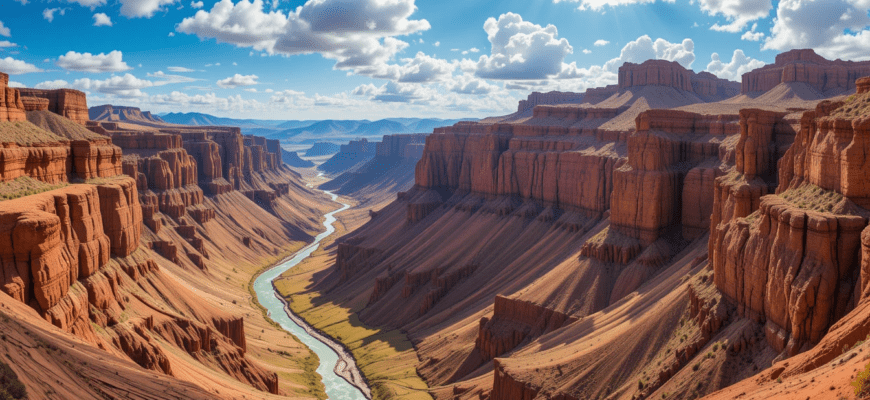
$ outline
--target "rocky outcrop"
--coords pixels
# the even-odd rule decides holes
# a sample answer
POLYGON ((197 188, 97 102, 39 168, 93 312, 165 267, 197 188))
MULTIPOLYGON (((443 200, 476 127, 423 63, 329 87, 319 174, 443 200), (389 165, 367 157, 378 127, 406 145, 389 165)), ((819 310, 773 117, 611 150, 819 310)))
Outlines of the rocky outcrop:
POLYGON ((117 146, 113 145, 109 139, 104 140, 74 140, 70 142, 71 156, 71 170, 74 178, 82 179, 86 180, 96 178, 112 177, 123 173, 122 160, 122 150, 117 146))
POLYGON ((496 296, 494 306, 492 318, 481 317, 478 337, 475 342, 475 348, 479 350, 485 362, 508 352, 524 341, 531 337, 535 337, 562 327, 578 320, 578 318, 525 301, 496 296))
POLYGON ((520 100, 518 107, 518 112, 522 112, 533 109, 535 106, 542 105, 573 104, 578 104, 584 102, 585 93, 562 92, 554 91, 546 93, 534 92, 528 96, 526 100, 520 100))
POLYGON ((49 100, 44 98, 32 97, 21 97, 21 100, 24 107, 25 111, 48 111, 49 104, 49 100))
POLYGON ((723 100, 739 94, 740 87, 738 83, 718 78, 707 72, 702 72, 698 74, 686 69, 676 62, 663 60, 649 60, 640 64, 626 63, 619 69, 619 81, 618 86, 620 90, 628 89, 641 86, 667 86, 695 94, 707 101, 723 100))
POLYGON ((765 323, 767 342, 779 351, 785 350, 790 356, 806 349, 806 345, 817 343, 830 326, 845 314, 852 299, 854 277, 858 274, 858 259, 861 232, 867 224, 865 217, 823 213, 802 209, 776 196, 767 196, 762 199, 758 216, 749 220, 743 219, 730 225, 717 249, 714 261, 714 275, 716 286, 729 298, 737 302, 739 314, 765 323))
POLYGON ((118 178, 115 183, 100 186, 80 185, 15 200, 0 203, 0 215, 4 229, 2 260, 4 265, 3 291, 21 302, 34 305, 38 310, 49 311, 62 301, 75 281, 88 278, 106 264, 111 255, 128 255, 136 248, 141 230, 141 214, 134 180, 127 178, 118 178))
POLYGON ((23 88, 19 90, 24 97, 34 97, 47 99, 49 102, 48 110, 83 125, 88 121, 89 117, 86 97, 85 93, 77 90, 67 89, 45 90, 37 89, 23 88))
POLYGON ((4 73, 0 73, 0 122, 7 121, 22 121, 26 120, 25 107, 22 101, 22 97, 18 89, 8 87, 9 80, 8 75, 4 73))
POLYGON ((424 145, 426 134, 398 134, 396 135, 384 135, 381 142, 376 143, 376 157, 418 159, 423 154, 420 150, 420 145, 424 145))
POLYGON ((793 145, 779 163, 779 177, 781 184, 778 192, 799 187, 806 183, 839 193, 864 208, 870 209, 870 183, 867 179, 870 174, 870 117, 850 118, 831 114, 843 106, 842 102, 823 101, 813 111, 805 112, 801 120, 801 127, 793 145))
POLYGON ((850 107, 826 101, 819 104, 815 110, 804 113, 794 143, 779 162, 777 195, 760 196, 771 191, 777 174, 772 161, 775 154, 772 147, 782 115, 758 110, 741 110, 741 137, 736 149, 736 171, 716 181, 713 224, 709 252, 714 271, 715 284, 724 295, 736 303, 740 314, 764 324, 768 344, 790 357, 818 342, 830 327, 853 307, 863 291, 861 276, 862 232, 867 225, 867 195, 862 191, 866 175, 863 171, 867 118, 849 114, 850 107))
POLYGON ((614 172, 614 191, 611 204, 611 225, 617 231, 639 240, 646 246, 658 239, 669 227, 685 221, 687 228, 685 232, 688 239, 696 237, 703 231, 712 211, 711 207, 703 207, 681 216, 685 199, 687 207, 700 203, 704 195, 712 195, 715 176, 720 173, 717 164, 720 151, 719 144, 726 135, 735 133, 738 129, 737 116, 712 116, 673 110, 652 110, 641 113, 636 119, 637 131, 628 139, 628 163, 614 172))
POLYGON ((157 123, 164 124, 165 122, 160 117, 152 115, 151 112, 146 111, 144 112, 140 109, 136 107, 128 107, 108 105, 100 105, 102 106, 90 107, 88 114, 91 121, 128 121, 142 123, 157 123))
POLYGON ((68 163, 71 149, 64 143, 40 143, 38 147, 23 147, 13 143, 3 143, 0 149, 0 181, 10 181, 23 176, 27 176, 48 183, 68 182, 69 178, 69 168, 68 163))
POLYGON ((856 79, 870 75, 870 61, 857 62, 836 60, 830 61, 817 54, 811 49, 796 49, 777 55, 774 63, 752 71, 743 75, 742 93, 765 92, 782 83, 788 83, 797 82, 804 83, 822 93, 829 92, 837 92, 836 94, 854 89, 856 79))

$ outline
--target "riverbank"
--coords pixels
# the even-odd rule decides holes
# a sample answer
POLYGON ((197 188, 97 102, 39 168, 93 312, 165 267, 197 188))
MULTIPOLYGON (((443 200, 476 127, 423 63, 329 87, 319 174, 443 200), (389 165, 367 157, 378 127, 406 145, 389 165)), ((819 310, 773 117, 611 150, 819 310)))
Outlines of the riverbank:
POLYGON ((328 299, 308 289, 314 281, 314 276, 334 266, 334 241, 370 219, 368 211, 354 208, 338 215, 337 232, 323 243, 316 252, 275 281, 275 286, 283 297, 287 299, 293 312, 315 328, 325 333, 345 346, 357 360, 359 368, 371 386, 372 396, 378 399, 431 399, 428 386, 416 372, 416 367, 420 362, 409 338, 398 330, 382 330, 367 326, 358 320, 357 313, 365 307, 367 299, 335 299, 341 293, 332 293, 328 299))
MULTIPOLYGON (((287 303, 277 295, 273 283, 278 276, 293 268, 307 258, 320 247, 320 243, 336 230, 333 225, 336 220, 334 215, 349 208, 350 205, 342 203, 342 207, 326 214, 323 223, 325 230, 316 236, 314 241, 300 250, 287 260, 265 271, 254 280, 253 287, 258 303, 267 310, 270 319, 279 324, 283 329, 297 338, 320 358, 320 364, 316 371, 321 377, 327 395, 332 399, 361 400, 371 398, 361 374, 358 370, 355 378, 352 370, 348 375, 347 370, 355 365, 349 353, 334 350, 341 347, 336 343, 332 343, 326 336, 310 334, 313 328, 309 327, 300 319, 294 321, 292 313, 287 312, 287 303), (337 368, 348 376, 343 377, 336 373, 335 365, 343 363, 345 368, 337 368), (361 386, 362 390, 356 386, 361 386)), ((339 197, 326 192, 331 195, 334 202, 339 197)))
POLYGON ((372 392, 367 381, 357 366, 356 360, 348 349, 340 343, 336 342, 329 336, 310 325, 304 320, 293 312, 288 302, 278 294, 278 289, 273 285, 275 292, 275 297, 279 299, 284 305, 284 310, 288 317, 295 323, 304 329, 308 334, 329 347, 338 355, 339 359, 333 370, 335 374, 341 377, 350 384, 360 390, 367 399, 372 399, 372 392))

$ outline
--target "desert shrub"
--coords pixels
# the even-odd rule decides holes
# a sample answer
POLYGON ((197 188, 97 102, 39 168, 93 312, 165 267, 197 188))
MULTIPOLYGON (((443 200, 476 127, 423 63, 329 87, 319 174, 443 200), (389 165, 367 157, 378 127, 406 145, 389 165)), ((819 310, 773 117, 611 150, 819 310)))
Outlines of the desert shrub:
POLYGON ((6 400, 7 399, 26 399, 27 395, 26 388, 23 383, 19 380, 17 374, 4 362, 0 361, 0 399, 6 400))

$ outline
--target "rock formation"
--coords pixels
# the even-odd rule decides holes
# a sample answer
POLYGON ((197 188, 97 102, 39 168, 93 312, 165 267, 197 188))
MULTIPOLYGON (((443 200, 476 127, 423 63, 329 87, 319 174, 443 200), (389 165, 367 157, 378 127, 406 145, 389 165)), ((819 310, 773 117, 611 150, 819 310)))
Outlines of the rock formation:
POLYGON ((804 83, 822 93, 831 92, 838 94, 854 89, 856 79, 870 75, 870 61, 857 62, 837 60, 832 62, 817 54, 811 49, 796 49, 777 55, 774 63, 744 74, 742 86, 742 93, 765 92, 782 83, 790 83, 795 82, 804 83))
POLYGON ((141 109, 134 107, 125 107, 109 105, 90 107, 88 114, 91 121, 106 121, 110 122, 125 121, 130 121, 142 123, 166 123, 160 117, 152 115, 149 111, 142 112, 141 109))
POLYGON ((535 106, 542 105, 575 104, 584 103, 584 99, 585 93, 562 92, 552 91, 547 93, 534 92, 528 96, 526 100, 520 100, 518 108, 518 112, 522 113, 522 112, 533 109, 535 106))
POLYGON ((8 87, 9 78, 7 74, 0 73, 0 122, 7 121, 23 121, 26 119, 25 114, 25 106, 22 101, 22 97, 18 89, 8 87))
POLYGON ((60 115, 68 118, 73 121, 83 125, 89 120, 89 113, 85 93, 77 90, 67 89, 47 90, 25 88, 19 89, 22 97, 33 97, 47 99, 49 100, 48 110, 60 115))
POLYGON ((641 64, 626 63, 619 70, 619 83, 618 88, 622 90, 640 86, 667 86, 695 94, 707 101, 722 100, 735 96, 739 93, 739 83, 718 78, 707 72, 702 72, 698 74, 686 69, 676 62, 663 60, 648 60, 641 64))

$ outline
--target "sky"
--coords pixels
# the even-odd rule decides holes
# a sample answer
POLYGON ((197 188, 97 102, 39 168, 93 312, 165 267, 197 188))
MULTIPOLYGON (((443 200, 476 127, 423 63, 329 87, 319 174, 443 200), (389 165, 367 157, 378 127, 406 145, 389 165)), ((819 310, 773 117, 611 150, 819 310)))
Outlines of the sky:
POLYGON ((0 0, 0 72, 9 73, 12 86, 79 89, 87 93, 89 106, 108 104, 133 106, 154 112, 201 112, 225 117, 273 119, 375 119, 393 117, 446 118, 482 117, 512 113, 529 92, 557 90, 577 92, 616 83, 618 68, 625 62, 639 63, 651 58, 671 60, 697 72, 708 71, 722 78, 738 81, 743 73, 773 62, 777 54, 794 48, 811 48, 828 59, 870 60, 870 0, 503 0, 499 1, 385 0, 0 0))

